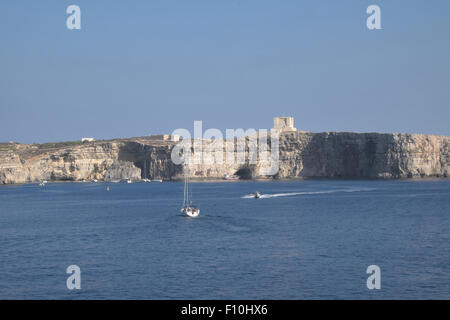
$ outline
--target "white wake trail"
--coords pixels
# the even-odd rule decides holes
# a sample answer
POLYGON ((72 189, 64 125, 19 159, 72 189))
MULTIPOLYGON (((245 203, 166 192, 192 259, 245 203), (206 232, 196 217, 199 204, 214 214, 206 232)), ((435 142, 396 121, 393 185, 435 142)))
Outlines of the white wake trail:
MULTIPOLYGON (((354 192, 371 191, 375 189, 367 188, 361 188, 359 189, 337 189, 333 190, 313 191, 297 192, 285 193, 265 194, 261 194, 261 199, 266 198, 285 197, 301 195, 307 195, 324 194, 328 194, 344 192, 354 192)), ((243 199, 250 199, 254 198, 254 196, 250 194, 251 195, 247 195, 240 197, 243 199)))

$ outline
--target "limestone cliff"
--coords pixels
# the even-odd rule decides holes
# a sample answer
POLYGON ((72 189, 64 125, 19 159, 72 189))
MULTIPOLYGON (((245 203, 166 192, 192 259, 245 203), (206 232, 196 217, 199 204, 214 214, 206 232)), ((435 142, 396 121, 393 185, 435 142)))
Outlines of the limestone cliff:
POLYGON ((285 178, 298 177, 343 178, 412 178, 435 177, 448 177, 450 166, 450 137, 414 134, 344 133, 299 133, 295 132, 285 135, 280 144, 280 168, 279 177, 285 178))
MULTIPOLYGON (((248 150, 240 151, 247 161, 243 164, 228 163, 199 164, 189 163, 191 175, 198 178, 221 178, 226 174, 237 174, 244 178, 276 178, 280 179, 299 178, 403 178, 448 177, 450 166, 450 137, 414 134, 345 133, 310 133, 297 131, 281 134, 279 145, 279 172, 273 177, 261 176, 261 163, 248 165, 248 150)), ((169 141, 156 140, 149 137, 82 143, 70 143, 35 145, 11 144, 0 144, 0 184, 11 184, 37 182, 44 180, 53 181, 88 181, 93 179, 109 181, 117 181, 123 179, 137 180, 143 178, 172 180, 182 178, 183 168, 171 162, 171 151, 175 144, 169 141)), ((211 141, 204 141, 204 146, 208 145, 211 141)), ((234 145, 233 140, 226 143, 234 145)))
POLYGON ((8 150, 0 149, 0 184, 25 183, 44 181, 88 181, 92 180, 117 181, 124 179, 138 180, 145 177, 156 179, 167 179, 179 173, 182 169, 175 166, 170 160, 171 142, 164 143, 150 139, 141 139, 137 138, 83 143, 67 146, 63 144, 57 144, 48 148, 44 145, 13 145, 8 150), (142 168, 146 168, 147 176, 145 176, 142 168))

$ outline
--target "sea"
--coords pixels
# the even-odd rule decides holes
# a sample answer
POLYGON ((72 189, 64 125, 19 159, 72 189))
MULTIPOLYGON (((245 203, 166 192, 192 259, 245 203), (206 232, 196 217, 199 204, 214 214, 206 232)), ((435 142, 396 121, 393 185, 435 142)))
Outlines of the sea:
POLYGON ((450 299, 450 180, 366 180, 303 180, 299 181, 272 181, 200 182, 192 184, 193 202, 201 208, 200 216, 196 218, 183 217, 180 213, 183 196, 183 183, 174 182, 131 183, 50 183, 43 187, 36 184, 0 187, 0 299, 321 299, 450 299), (79 269, 79 289, 68 286, 68 279, 74 275, 67 267, 76 265, 79 269), (257 190, 263 196, 256 200, 249 195, 257 190))

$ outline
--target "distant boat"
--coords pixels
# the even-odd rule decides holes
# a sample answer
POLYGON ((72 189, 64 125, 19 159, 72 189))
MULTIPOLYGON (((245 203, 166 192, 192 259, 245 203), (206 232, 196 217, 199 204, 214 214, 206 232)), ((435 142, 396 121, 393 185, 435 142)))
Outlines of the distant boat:
POLYGON ((42 186, 42 187, 46 185, 48 182, 45 180, 43 181, 38 185, 41 186, 42 186))
POLYGON ((110 187, 108 185, 106 189, 108 191, 110 191, 110 187))
POLYGON ((233 175, 225 174, 223 178, 225 180, 239 180, 240 177, 237 175, 233 175))
POLYGON ((131 179, 127 179, 126 183, 129 184, 133 183, 131 179))
POLYGON ((251 194, 253 198, 258 199, 262 198, 261 197, 261 193, 258 191, 254 192, 256 193, 251 194))
MULTIPOLYGON (((184 197, 183 204, 181 209, 181 213, 189 217, 196 217, 200 214, 200 209, 192 204, 192 198, 189 177, 189 172, 187 164, 185 164, 185 168, 184 183, 184 197)), ((185 160, 186 163, 189 160, 185 160)))
POLYGON ((151 180, 146 178, 145 178, 140 181, 144 182, 148 183, 152 181, 151 180))
POLYGON ((91 182, 96 183, 99 181, 96 179, 92 179, 91 182))
POLYGON ((160 182, 160 183, 164 181, 161 179, 157 179, 155 180, 151 180, 151 182, 160 182))

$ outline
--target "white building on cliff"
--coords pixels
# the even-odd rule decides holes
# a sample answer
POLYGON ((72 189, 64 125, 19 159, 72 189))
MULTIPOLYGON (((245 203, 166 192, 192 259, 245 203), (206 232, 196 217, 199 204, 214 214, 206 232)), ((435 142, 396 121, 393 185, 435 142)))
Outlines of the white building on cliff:
POLYGON ((297 130, 294 126, 294 118, 292 117, 275 117, 274 120, 274 125, 273 129, 277 129, 281 132, 280 133, 286 132, 297 131, 297 130))

